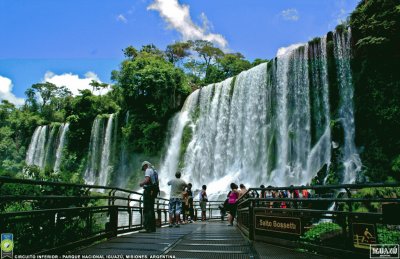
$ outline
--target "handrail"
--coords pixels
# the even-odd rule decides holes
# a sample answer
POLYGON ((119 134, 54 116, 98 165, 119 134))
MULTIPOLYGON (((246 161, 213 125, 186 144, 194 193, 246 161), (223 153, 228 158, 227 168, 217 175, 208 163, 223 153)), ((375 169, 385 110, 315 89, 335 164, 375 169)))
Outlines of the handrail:
POLYGON ((140 195, 141 193, 117 187, 103 186, 99 185, 77 184, 61 182, 53 182, 40 180, 22 179, 17 178, 5 177, 1 176, 0 179, 0 183, 15 183, 19 184, 40 185, 56 186, 75 187, 80 188, 99 189, 103 189, 113 191, 120 191, 129 193, 134 194, 138 194, 140 195))
MULTIPOLYGON (((388 242, 387 239, 397 236, 389 232, 398 231, 391 226, 400 224, 398 216, 400 212, 400 197, 391 195, 370 196, 364 197, 356 196, 357 190, 365 188, 383 188, 390 193, 399 192, 400 183, 367 183, 365 184, 354 184, 280 187, 250 188, 237 202, 237 215, 238 228, 251 240, 258 240, 303 249, 329 254, 335 251, 344 255, 364 255, 369 252, 370 244, 377 243, 380 237, 382 242, 388 242), (287 198, 282 197, 271 197, 270 191, 284 191, 303 190, 305 189, 312 193, 311 197, 303 197, 300 192, 298 198, 291 196, 287 198), (362 239, 368 228, 375 241, 370 241, 366 238, 362 239), (260 197, 260 191, 267 193, 267 197, 260 197), (316 228, 307 235, 308 230, 316 228), (345 195, 338 196, 342 191, 345 195)), ((389 242, 398 243, 399 240, 393 240, 389 242)))
MULTIPOLYGON (((110 238, 126 232, 138 230, 143 228, 143 204, 142 193, 116 187, 58 182, 52 182, 4 177, 0 177, 0 191, 6 184, 38 186, 38 190, 33 193, 26 195, 12 195, 12 193, 0 197, 0 205, 11 210, 0 212, 0 223, 2 230, 19 237, 15 242, 15 247, 22 253, 32 254, 37 253, 53 253, 81 244, 86 244, 104 238, 110 238), (94 193, 89 191, 95 189, 101 189, 103 193, 94 193), (66 188, 60 191, 59 187, 66 188), (74 239, 70 238, 73 232, 74 239), (94 202, 96 201, 109 201, 107 202, 94 202)), ((157 197, 154 205, 159 223, 163 225, 167 224, 167 217, 162 218, 161 214, 166 215, 168 208, 167 198, 157 197)))

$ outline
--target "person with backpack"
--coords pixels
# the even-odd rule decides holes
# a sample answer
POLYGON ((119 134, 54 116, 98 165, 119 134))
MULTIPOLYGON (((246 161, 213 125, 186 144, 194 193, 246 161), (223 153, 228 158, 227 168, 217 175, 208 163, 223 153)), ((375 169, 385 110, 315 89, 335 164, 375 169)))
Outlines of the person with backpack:
POLYGON ((177 171, 175 175, 176 178, 169 181, 167 184, 171 186, 169 205, 169 227, 180 227, 179 223, 180 217, 180 215, 182 211, 182 204, 183 192, 187 184, 184 180, 180 179, 181 175, 181 172, 177 171), (175 225, 173 225, 174 221, 175 219, 175 225))
POLYGON ((142 233, 147 233, 156 232, 156 226, 154 206, 155 200, 159 192, 158 173, 155 171, 150 162, 144 161, 142 164, 142 171, 144 171, 145 176, 144 181, 139 184, 144 189, 143 194, 143 206, 144 230, 139 231, 142 233))
POLYGON ((193 195, 193 191, 191 190, 192 186, 192 184, 190 183, 188 183, 187 191, 188 197, 188 209, 189 215, 188 219, 190 223, 192 223, 194 219, 195 221, 194 212, 193 195))
POLYGON ((202 189, 199 193, 199 202, 201 210, 201 220, 204 221, 206 220, 206 205, 208 201, 208 198, 206 192, 207 186, 203 184, 202 189))

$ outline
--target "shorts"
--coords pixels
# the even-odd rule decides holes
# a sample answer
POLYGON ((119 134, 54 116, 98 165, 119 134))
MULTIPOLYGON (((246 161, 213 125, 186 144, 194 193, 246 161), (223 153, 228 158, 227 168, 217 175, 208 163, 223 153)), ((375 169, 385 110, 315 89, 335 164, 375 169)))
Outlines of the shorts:
POLYGON ((182 208, 182 200, 179 198, 170 198, 169 203, 169 213, 172 214, 181 214, 182 208))
POLYGON ((200 201, 200 207, 202 212, 205 212, 206 210, 206 203, 208 203, 204 201, 200 201))
POLYGON ((236 204, 232 204, 228 203, 226 206, 226 211, 230 213, 234 219, 235 215, 236 217, 237 208, 237 204, 235 203, 236 204))

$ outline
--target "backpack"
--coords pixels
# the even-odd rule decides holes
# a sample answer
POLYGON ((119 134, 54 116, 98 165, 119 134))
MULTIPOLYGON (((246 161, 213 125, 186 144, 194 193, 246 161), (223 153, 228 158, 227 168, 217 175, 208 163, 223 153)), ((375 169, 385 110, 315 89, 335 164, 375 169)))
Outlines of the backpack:
POLYGON ((151 180, 151 187, 152 195, 155 199, 160 193, 159 182, 158 173, 156 169, 154 168, 152 168, 153 172, 153 175, 150 180, 151 180))

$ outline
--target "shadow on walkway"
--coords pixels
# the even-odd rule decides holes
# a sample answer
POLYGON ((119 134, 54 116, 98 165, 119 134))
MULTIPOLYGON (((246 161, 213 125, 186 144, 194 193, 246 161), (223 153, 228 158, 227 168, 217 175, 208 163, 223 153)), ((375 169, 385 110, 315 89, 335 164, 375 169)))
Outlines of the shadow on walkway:
POLYGON ((292 250, 259 242, 250 243, 241 234, 236 227, 227 226, 226 222, 213 221, 207 222, 199 222, 183 225, 179 228, 172 228, 164 227, 158 230, 154 233, 133 233, 108 240, 104 242, 96 244, 74 253, 84 255, 133 255, 131 258, 148 258, 152 255, 156 258, 216 258, 220 259, 251 258, 294 258, 315 259, 324 257, 292 250), (166 255, 158 257, 155 255, 166 255))

